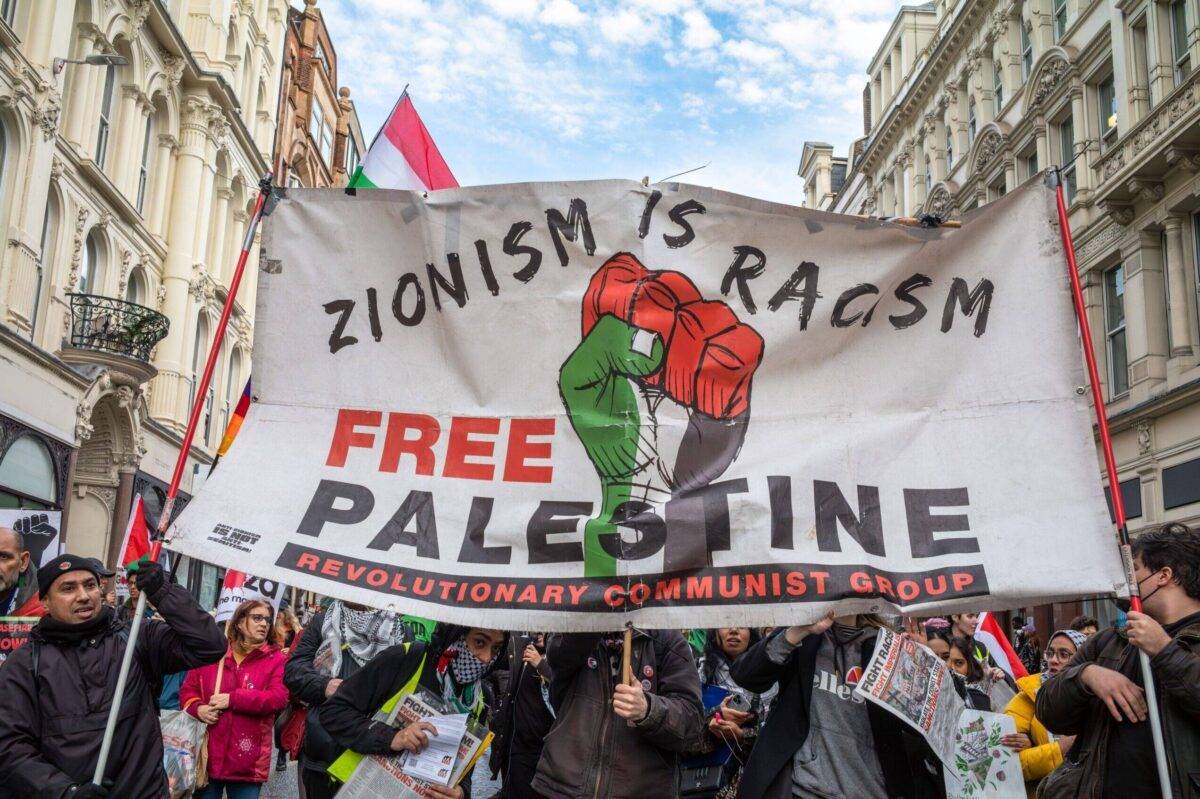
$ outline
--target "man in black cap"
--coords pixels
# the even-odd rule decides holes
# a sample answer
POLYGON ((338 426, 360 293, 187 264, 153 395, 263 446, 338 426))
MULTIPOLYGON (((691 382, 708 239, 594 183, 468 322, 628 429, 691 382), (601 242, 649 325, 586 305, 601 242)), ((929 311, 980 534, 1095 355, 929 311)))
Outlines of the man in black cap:
POLYGON ((4 697, 0 721, 0 796, 90 799, 109 796, 124 799, 158 799, 168 792, 154 687, 164 675, 216 662, 226 652, 226 640, 220 628, 183 588, 167 581, 160 565, 145 559, 129 566, 130 575, 165 620, 142 622, 102 786, 91 783, 129 630, 101 600, 101 579, 106 573, 95 559, 62 554, 37 570, 39 591, 47 613, 32 630, 29 642, 12 654, 0 671, 0 697, 4 697))

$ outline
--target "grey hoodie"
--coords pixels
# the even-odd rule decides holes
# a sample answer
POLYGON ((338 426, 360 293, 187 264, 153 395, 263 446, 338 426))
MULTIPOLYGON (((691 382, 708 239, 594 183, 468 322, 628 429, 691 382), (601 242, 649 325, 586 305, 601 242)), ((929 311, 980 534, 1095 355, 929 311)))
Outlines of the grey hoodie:
MULTIPOLYGON (((861 674, 864 646, 873 647, 875 640, 872 630, 836 624, 823 634, 816 657, 808 736, 793 758, 793 796, 826 799, 887 799, 883 773, 873 746, 874 739, 865 702, 852 692, 861 674)), ((771 639, 767 656, 777 663, 783 663, 794 648, 783 634, 771 639)))

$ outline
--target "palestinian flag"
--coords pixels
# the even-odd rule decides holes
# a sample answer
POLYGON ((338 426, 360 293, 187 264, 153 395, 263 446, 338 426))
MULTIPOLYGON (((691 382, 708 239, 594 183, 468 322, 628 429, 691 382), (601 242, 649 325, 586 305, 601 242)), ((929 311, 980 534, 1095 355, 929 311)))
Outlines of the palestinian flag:
POLYGON ((251 380, 248 379, 234 412, 228 424, 217 452, 219 458, 225 456, 239 432, 249 407, 251 399, 251 380))
POLYGON ((143 499, 141 495, 135 495, 125 534, 120 565, 125 567, 149 553, 151 548, 149 527, 144 514, 143 499))
POLYGON ((393 109, 388 119, 373 141, 363 162, 349 183, 349 188, 371 188, 421 190, 430 190, 458 187, 458 183, 418 114, 406 89, 393 109))

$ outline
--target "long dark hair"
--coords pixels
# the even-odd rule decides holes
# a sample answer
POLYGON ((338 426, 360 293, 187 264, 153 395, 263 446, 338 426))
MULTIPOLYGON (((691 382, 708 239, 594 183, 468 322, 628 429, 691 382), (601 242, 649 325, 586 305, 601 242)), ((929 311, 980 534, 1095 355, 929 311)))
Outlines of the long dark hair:
MULTIPOLYGON (((719 664, 730 659, 721 647, 718 637, 718 628, 708 629, 706 634, 703 664, 701 677, 704 684, 712 684, 716 682, 717 676, 717 669, 719 664)), ((758 642, 762 637, 756 628, 741 628, 749 630, 749 641, 748 648, 758 642)))
POLYGON ((968 673, 965 677, 966 681, 970 683, 980 682, 985 676, 981 665, 975 657, 975 643, 973 639, 965 636, 954 636, 949 639, 950 649, 958 649, 968 663, 968 673))

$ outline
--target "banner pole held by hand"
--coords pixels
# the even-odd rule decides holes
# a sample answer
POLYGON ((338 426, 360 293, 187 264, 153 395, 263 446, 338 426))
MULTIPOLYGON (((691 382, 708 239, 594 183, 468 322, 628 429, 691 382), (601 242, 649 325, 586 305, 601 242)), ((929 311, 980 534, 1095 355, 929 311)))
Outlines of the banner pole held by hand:
MULTIPOLYGON (((1090 327, 1088 323, 1068 216, 1060 168, 1056 168, 1051 172, 1055 177, 1055 188, 1058 219, 1066 257, 1070 282, 1097 423, 1109 484, 1109 491, 1117 534, 1119 550, 1130 594, 1131 611, 1142 612, 1141 598, 1134 572, 1130 541, 1120 484, 1093 345, 1090 327)), ((1154 747, 1160 794, 1163 799, 1171 799, 1172 791, 1159 710, 1149 655, 1139 649, 1139 658, 1154 747)))
POLYGON ((622 664, 622 683, 626 685, 635 685, 632 674, 631 660, 632 640, 633 628, 631 622, 627 622, 624 630, 622 664))
MULTIPOLYGON (((198 386, 186 429, 159 519, 155 537, 151 545, 150 560, 156 562, 160 556, 163 536, 169 524, 184 469, 204 405, 204 399, 211 381, 255 234, 271 190, 271 173, 268 172, 259 182, 259 191, 224 305, 198 386)), ((140 591, 123 655, 92 782, 101 786, 106 767, 131 663, 147 601, 147 594, 140 591)))

